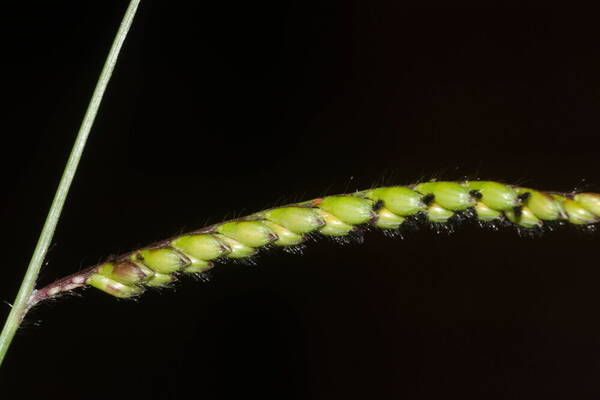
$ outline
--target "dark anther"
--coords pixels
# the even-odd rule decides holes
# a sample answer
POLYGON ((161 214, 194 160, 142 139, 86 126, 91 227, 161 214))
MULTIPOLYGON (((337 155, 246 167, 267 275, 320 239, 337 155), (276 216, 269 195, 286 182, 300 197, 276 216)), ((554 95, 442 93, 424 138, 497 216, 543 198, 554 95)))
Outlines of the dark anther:
POLYGON ((425 212, 420 211, 410 216, 407 217, 401 226, 404 231, 412 231, 416 230, 423 225, 427 223, 427 216, 425 212))
POLYGON ((434 194, 428 194, 424 196, 423 196, 422 200, 425 205, 429 205, 434 199, 435 198, 434 194))
POLYGON ((461 212, 456 212, 455 214, 450 217, 447 221, 448 224, 453 225, 451 224, 457 225, 464 221, 465 219, 465 217, 463 213, 461 212))
POLYGON ((427 219, 427 215, 426 213, 422 211, 418 211, 417 213, 413 214, 412 218, 416 221, 418 221, 425 222, 427 219))
POLYGON ((520 217, 522 213, 522 206, 515 206, 513 209, 514 213, 516 217, 520 217))
POLYGON ((468 193, 473 197, 477 199, 481 199, 482 197, 482 195, 480 191, 478 190, 472 190, 468 193))
POLYGON ((469 219, 475 218, 477 215, 477 213, 474 207, 470 207, 463 211, 464 216, 469 219))
POLYGON ((526 192, 519 195, 518 194, 518 198, 522 203, 531 197, 531 193, 530 192, 526 192))
POLYGON ((380 200, 378 200, 374 203, 373 208, 374 211, 379 211, 384 205, 384 201, 380 200))

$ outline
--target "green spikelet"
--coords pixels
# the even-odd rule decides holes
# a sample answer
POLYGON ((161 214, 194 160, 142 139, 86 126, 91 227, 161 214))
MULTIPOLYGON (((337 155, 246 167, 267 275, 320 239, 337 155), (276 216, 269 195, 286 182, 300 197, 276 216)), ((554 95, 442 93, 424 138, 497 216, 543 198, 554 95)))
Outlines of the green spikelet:
POLYGON ((368 222, 374 217, 373 206, 373 202, 368 200, 350 196, 331 196, 323 199, 318 207, 322 210, 331 214, 344 223, 350 225, 363 224, 368 222))
POLYGON ((175 250, 166 248, 155 248, 153 249, 144 249, 140 250, 131 256, 131 260, 138 263, 141 263, 157 273, 168 274, 173 273, 181 269, 190 264, 189 259, 184 256, 179 252, 175 250))
MULTIPOLYGON (((426 182, 416 186, 415 190, 425 195, 433 195, 436 203, 442 208, 452 211, 461 211, 466 209, 475 205, 476 199, 471 195, 467 189, 455 182, 426 182)), ((434 213, 438 213, 436 210, 434 213)))
POLYGON ((215 235, 207 234, 199 234, 197 235, 188 235, 179 237, 171 241, 171 246, 182 253, 186 254, 189 259, 192 260, 192 264, 201 264, 205 265, 208 263, 201 263, 198 261, 209 261, 229 254, 232 250, 226 244, 215 235))
POLYGON ((477 193, 470 192, 471 195, 475 196, 480 195, 480 201, 492 210, 503 211, 512 209, 520 204, 517 191, 510 187, 510 186, 490 181, 474 181, 470 182, 467 182, 463 185, 470 191, 474 191, 477 193))
POLYGON ((325 224, 322 228, 319 229, 319 233, 323 234, 327 236, 344 236, 353 230, 353 226, 342 221, 335 216, 323 210, 319 210, 320 214, 324 220, 325 224))
POLYGON ((524 205, 528 207, 533 213, 535 215, 542 220, 551 221, 562 219, 565 219, 567 215, 564 209, 563 202, 556 201, 552 196, 546 193, 528 189, 521 188, 517 190, 521 196, 525 196, 524 205))
POLYGON ((585 225, 592 224, 598 222, 598 218, 591 212, 582 205, 575 201, 570 199, 565 199, 563 205, 568 216, 568 221, 573 224, 580 225, 585 225))
POLYGON ((264 213, 264 218, 287 229, 289 231, 299 235, 312 232, 325 224, 318 212, 310 208, 304 207, 284 207, 280 208, 269 210, 264 213))
POLYGON ((383 207, 377 211, 377 219, 375 223, 375 226, 382 229, 395 229, 399 228, 402 223, 406 220, 406 218, 396 214, 384 207, 383 207))
POLYGON ((132 285, 144 283, 151 279, 156 273, 148 267, 128 261, 122 261, 124 262, 112 263, 107 263, 100 266, 97 271, 100 274, 112 280, 114 280, 126 285, 132 285))
POLYGON ((476 214, 479 221, 484 222, 488 222, 496 220, 500 220, 504 214, 502 212, 489 207, 485 203, 481 202, 477 202, 474 208, 476 214))
POLYGON ((516 208, 513 210, 509 210, 505 211, 506 217, 513 223, 521 227, 526 228, 534 228, 542 226, 542 220, 535 215, 530 208, 526 207, 516 208))
POLYGON ((160 287, 167 286, 177 280, 175 276, 176 275, 170 274, 156 273, 146 284, 146 286, 151 287, 160 287))
POLYGON ((239 258, 245 258, 250 257, 256 254, 257 250, 253 247, 247 246, 236 240, 225 235, 218 235, 217 237, 221 239, 226 245, 230 250, 229 254, 226 257, 235 259, 239 258))
POLYGON ((190 265, 184 268, 182 272, 192 274, 197 274, 205 272, 213 268, 214 267, 214 263, 210 261, 198 260, 196 261, 195 261, 190 265))
POLYGON ((222 261, 252 257, 261 249, 300 245, 310 235, 319 234, 324 236, 343 237, 367 225, 384 230, 401 229, 409 220, 413 224, 423 220, 422 215, 429 223, 443 224, 459 213, 482 222, 503 221, 524 230, 539 230, 551 221, 562 221, 575 225, 591 225, 600 221, 600 195, 592 193, 562 194, 512 186, 492 181, 472 181, 460 182, 432 181, 410 186, 397 186, 377 188, 351 194, 330 196, 301 203, 278 207, 235 220, 217 224, 189 234, 184 234, 87 269, 85 283, 114 296, 123 298, 137 296, 147 287, 167 286, 176 280, 178 275, 203 273, 222 261))
POLYGON ((406 187, 396 186, 394 187, 388 187, 380 188, 366 192, 366 197, 376 201, 380 201, 384 203, 387 210, 396 215, 405 217, 413 215, 418 212, 423 211, 427 208, 422 199, 423 196, 419 193, 406 187))
POLYGON ((597 217, 600 217, 600 195, 593 193, 579 193, 572 197, 574 201, 579 204, 597 217))
POLYGON ((267 226, 263 223, 259 221, 232 221, 224 224, 218 227, 217 231, 223 235, 235 240, 248 247, 255 248, 264 246, 278 239, 276 234, 267 226))
POLYGON ((427 218, 430 222, 435 223, 444 223, 448 221, 454 214, 451 210, 446 209, 440 205, 436 203, 432 203, 429 207, 426 212, 427 218))
POLYGON ((140 294, 144 291, 142 287, 135 285, 127 285, 107 277, 99 273, 92 273, 86 280, 87 284, 103 291, 108 294, 121 298, 129 298, 140 294))

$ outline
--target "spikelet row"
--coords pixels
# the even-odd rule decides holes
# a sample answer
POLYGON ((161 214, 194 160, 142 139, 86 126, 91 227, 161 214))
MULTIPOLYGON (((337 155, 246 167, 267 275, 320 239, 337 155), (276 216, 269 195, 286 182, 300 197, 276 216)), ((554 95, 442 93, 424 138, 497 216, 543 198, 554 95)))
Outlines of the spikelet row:
POLYGON ((482 222, 507 222, 523 229, 537 229, 552 221, 562 221, 577 225, 588 225, 600 222, 600 195, 592 193, 560 194, 513 186, 491 181, 442 182, 432 181, 409 186, 384 187, 343 195, 330 196, 301 203, 274 208, 169 239, 153 246, 135 251, 94 267, 84 282, 116 297, 126 298, 139 295, 147 287, 167 286, 179 274, 199 274, 211 269, 216 261, 249 258, 266 246, 296 246, 306 241, 309 234, 318 233, 326 236, 341 237, 351 234, 358 226, 367 224, 385 230, 397 230, 419 215, 431 223, 444 224, 457 215, 470 215, 482 222))

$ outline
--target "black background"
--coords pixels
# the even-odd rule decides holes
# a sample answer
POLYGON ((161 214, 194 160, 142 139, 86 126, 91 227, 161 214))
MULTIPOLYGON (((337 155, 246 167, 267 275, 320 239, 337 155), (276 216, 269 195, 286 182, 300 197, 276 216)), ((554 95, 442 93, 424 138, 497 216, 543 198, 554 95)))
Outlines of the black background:
MULTIPOLYGON (((600 190, 597 137, 600 126, 600 28, 591 13, 570 14, 561 9, 405 8, 395 1, 171 2, 143 1, 84 154, 40 281, 41 285, 104 259, 171 235, 279 204, 383 184, 405 184, 428 178, 457 179, 479 177, 556 191, 600 190)), ((512 229, 491 232, 468 223, 451 235, 424 229, 394 240, 372 231, 362 244, 341 245, 327 239, 309 245, 301 257, 276 251, 263 254, 254 266, 233 264, 216 267, 209 283, 185 279, 173 289, 147 293, 138 301, 118 301, 94 289, 37 307, 27 318, 0 371, 2 396, 17 390, 22 398, 195 398, 360 399, 457 397, 478 399, 595 398, 600 394, 600 270, 597 257, 599 235, 568 227, 533 238, 521 237, 512 229)), ((0 198, 2 249, 0 298, 11 303, 33 248, 95 81, 127 3, 122 1, 72 2, 3 5, 0 28, 2 52, 2 194, 0 198)), ((10 307, 2 302, 0 316, 4 318, 10 307)))

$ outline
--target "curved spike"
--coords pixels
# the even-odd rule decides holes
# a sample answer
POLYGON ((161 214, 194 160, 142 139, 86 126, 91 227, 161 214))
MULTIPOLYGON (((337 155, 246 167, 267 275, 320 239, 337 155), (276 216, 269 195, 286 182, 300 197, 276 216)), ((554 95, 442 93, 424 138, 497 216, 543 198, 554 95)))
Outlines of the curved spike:
POLYGON ((396 186, 377 188, 351 194, 329 196, 301 203, 272 208, 237 220, 228 221, 189 233, 180 235, 89 268, 71 278, 67 277, 38 291, 48 297, 87 284, 117 297, 133 297, 143 292, 143 286, 166 286, 177 279, 178 274, 202 273, 222 260, 248 258, 270 245, 285 247, 302 244, 310 233, 320 233, 326 236, 343 237, 357 231, 357 225, 369 224, 382 230, 392 230, 400 228, 419 215, 425 215, 429 223, 444 224, 457 214, 483 222, 504 221, 522 229, 540 230, 546 222, 563 221, 576 225, 588 225, 600 222, 600 195, 595 193, 563 194, 513 186, 493 181, 470 181, 462 182, 430 181, 411 186, 396 186), (77 283, 70 283, 70 279, 77 279, 77 283))

